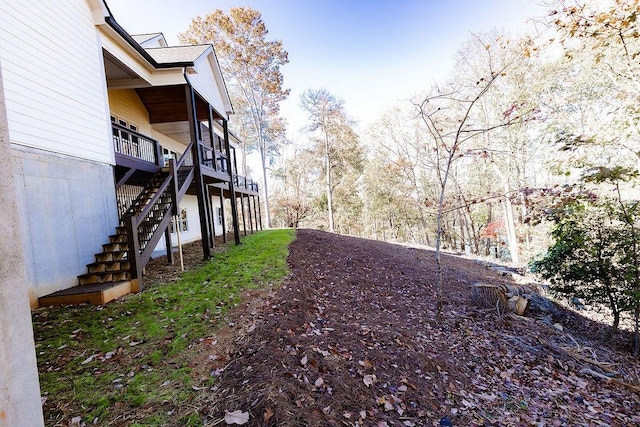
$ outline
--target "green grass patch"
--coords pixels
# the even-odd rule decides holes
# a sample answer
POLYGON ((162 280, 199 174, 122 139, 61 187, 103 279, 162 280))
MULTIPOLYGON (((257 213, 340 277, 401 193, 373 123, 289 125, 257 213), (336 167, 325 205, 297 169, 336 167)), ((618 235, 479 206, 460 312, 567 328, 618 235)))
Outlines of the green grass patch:
POLYGON ((231 246, 198 269, 184 273, 177 282, 150 285, 145 291, 102 306, 55 307, 37 310, 33 317, 42 395, 46 398, 45 417, 51 425, 79 416, 88 424, 109 425, 115 415, 140 410, 145 413, 140 425, 161 425, 166 422, 168 412, 175 410, 183 425, 202 425, 198 413, 180 413, 181 402, 189 401, 202 381, 193 371, 189 362, 188 348, 224 325, 224 315, 229 308, 240 303, 242 292, 247 289, 277 287, 288 273, 287 263, 288 247, 295 236, 294 230, 266 230, 243 238, 241 246, 231 246))

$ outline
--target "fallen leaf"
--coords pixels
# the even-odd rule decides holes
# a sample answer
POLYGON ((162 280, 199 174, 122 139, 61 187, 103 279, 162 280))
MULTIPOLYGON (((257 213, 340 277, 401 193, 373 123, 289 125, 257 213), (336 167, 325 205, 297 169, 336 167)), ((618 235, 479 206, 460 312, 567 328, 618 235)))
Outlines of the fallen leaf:
POLYGON ((224 420, 229 425, 234 424, 241 425, 246 424, 249 420, 249 412, 244 412, 240 410, 236 410, 232 412, 225 411, 225 415, 224 420))
POLYGON ((374 373, 369 375, 365 375, 363 379, 364 384, 368 387, 375 383, 377 379, 374 373))
POLYGON ((264 412, 263 417, 264 422, 268 422, 273 416, 274 415, 274 411, 269 407, 267 407, 264 412))
POLYGON ((83 365, 89 363, 94 360, 94 358, 98 355, 96 354, 90 356, 82 362, 80 363, 83 365))
POLYGON ((365 361, 360 361, 358 362, 360 366, 364 367, 366 369, 374 368, 372 362, 367 359, 363 360, 365 361))
POLYGON ((318 378, 315 382, 315 386, 317 387, 321 387, 324 383, 323 379, 321 378, 323 377, 318 377, 318 378))
POLYGON ((303 365, 303 366, 307 364, 308 363, 308 359, 306 355, 300 360, 301 365, 303 365))

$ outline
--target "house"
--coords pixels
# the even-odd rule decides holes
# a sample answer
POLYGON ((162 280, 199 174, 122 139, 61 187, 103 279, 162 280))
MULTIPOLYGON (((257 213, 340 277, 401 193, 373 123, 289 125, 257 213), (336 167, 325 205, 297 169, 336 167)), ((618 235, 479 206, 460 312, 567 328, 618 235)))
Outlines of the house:
POLYGON ((24 255, 26 279, 31 307, 60 303, 104 303, 122 294, 142 289, 144 267, 154 253, 165 252, 170 260, 179 231, 182 243, 202 239, 203 257, 210 258, 215 236, 226 236, 231 228, 237 244, 241 235, 261 229, 258 185, 250 179, 238 175, 234 144, 239 140, 227 129, 232 107, 212 45, 169 47, 161 33, 130 36, 116 21, 104 0, 62 0, 54 2, 28 0, 21 2, 0 2, 0 63, 24 255))

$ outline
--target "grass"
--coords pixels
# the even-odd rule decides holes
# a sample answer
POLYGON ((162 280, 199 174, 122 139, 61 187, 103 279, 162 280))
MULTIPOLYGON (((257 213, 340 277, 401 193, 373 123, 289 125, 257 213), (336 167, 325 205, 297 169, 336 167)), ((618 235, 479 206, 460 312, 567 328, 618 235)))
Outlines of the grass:
POLYGON ((81 417, 83 423, 101 425, 125 424, 113 419, 118 415, 138 413, 132 425, 166 425, 177 421, 179 425, 202 426, 199 414, 183 404, 193 400, 198 389, 211 386, 213 378, 204 379, 190 363, 190 351, 193 346, 225 324, 224 315, 229 308, 239 304, 244 290, 277 287, 288 273, 287 264, 288 246, 295 236, 294 230, 267 230, 245 237, 241 246, 233 246, 196 270, 184 273, 180 280, 171 283, 150 285, 144 292, 101 306, 51 307, 34 312, 34 326, 42 395, 46 398, 45 415, 48 424, 68 423, 72 418, 81 417))

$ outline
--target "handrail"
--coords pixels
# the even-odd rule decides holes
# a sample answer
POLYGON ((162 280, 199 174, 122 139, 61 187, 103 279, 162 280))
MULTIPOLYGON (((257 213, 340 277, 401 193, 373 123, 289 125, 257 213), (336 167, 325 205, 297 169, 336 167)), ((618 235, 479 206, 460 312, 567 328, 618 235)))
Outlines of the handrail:
POLYGON ((215 151, 213 147, 206 145, 201 142, 198 142, 198 147, 200 151, 201 155, 201 160, 202 158, 201 164, 212 169, 216 170, 215 156, 215 151))
POLYGON ((157 140, 114 122, 112 122, 114 151, 117 153, 158 165, 163 160, 161 154, 161 147, 157 140))
MULTIPOLYGON (((134 217, 143 218, 149 213, 167 188, 173 178, 171 175, 167 177, 154 196, 146 205, 144 209, 136 216, 135 214, 134 217)), ((191 143, 176 163, 176 169, 180 168, 184 162, 187 154, 190 151, 191 143)), ((139 225, 142 221, 137 221, 133 224, 139 225)))
POLYGON ((173 212, 179 200, 184 193, 183 188, 189 185, 188 176, 192 176, 193 168, 180 188, 176 192, 177 182, 177 170, 184 166, 191 157, 190 153, 193 146, 192 142, 176 162, 171 161, 171 172, 157 189, 153 197, 149 200, 138 214, 132 213, 126 220, 127 231, 130 239, 129 252, 129 258, 131 270, 131 279, 140 279, 144 267, 161 236, 158 230, 164 230, 169 224, 171 214, 167 215, 167 212, 173 212), (153 211, 161 201, 166 205, 162 208, 161 215, 152 215, 153 211), (139 228, 146 223, 147 229, 143 228, 145 235, 141 240, 139 228), (171 201, 168 205, 162 200, 171 197, 171 201))

